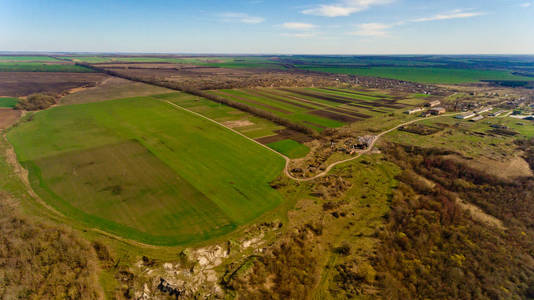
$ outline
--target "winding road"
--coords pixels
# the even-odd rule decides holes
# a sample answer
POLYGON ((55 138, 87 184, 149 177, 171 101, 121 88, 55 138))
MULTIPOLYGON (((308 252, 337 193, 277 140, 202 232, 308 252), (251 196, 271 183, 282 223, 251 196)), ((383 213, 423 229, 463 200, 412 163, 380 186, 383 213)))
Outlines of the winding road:
POLYGON ((187 109, 169 101, 164 101, 172 106, 190 113, 214 123, 227 129, 259 145, 275 153, 285 159, 285 163, 284 172, 287 177, 298 182, 305 182, 314 180, 327 175, 335 166, 357 159, 363 155, 372 151, 377 141, 383 136, 403 126, 422 121, 436 118, 456 115, 457 113, 446 114, 412 120, 398 125, 382 132, 375 136, 370 146, 366 149, 359 152, 356 156, 330 164, 324 171, 312 177, 304 178, 294 177, 289 170, 289 165, 292 160, 288 157, 251 138, 236 130, 205 116, 191 110, 187 109))

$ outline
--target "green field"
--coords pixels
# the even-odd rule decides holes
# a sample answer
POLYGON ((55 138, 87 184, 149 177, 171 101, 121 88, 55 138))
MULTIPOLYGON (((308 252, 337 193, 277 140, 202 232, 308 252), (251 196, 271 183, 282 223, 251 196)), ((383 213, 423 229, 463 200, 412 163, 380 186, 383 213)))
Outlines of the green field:
POLYGON ((266 145, 278 152, 283 154, 290 158, 300 158, 306 156, 310 150, 308 147, 290 139, 289 139, 278 141, 266 145))
POLYGON ((284 67, 279 63, 271 61, 267 58, 263 57, 163 57, 145 57, 141 56, 137 57, 131 57, 109 56, 104 57, 94 56, 72 56, 70 57, 61 57, 61 58, 90 63, 122 62, 141 63, 164 63, 187 64, 192 64, 200 66, 232 68, 245 68, 258 69, 262 68, 269 69, 283 69, 284 67))
POLYGON ((202 98, 182 93, 173 93, 171 94, 159 95, 155 96, 160 99, 168 101, 212 119, 243 134, 248 137, 254 139, 263 137, 276 135, 276 131, 284 129, 284 127, 262 118, 254 116, 246 112, 202 98), (235 124, 243 124, 240 126, 232 126, 232 123, 235 124))
POLYGON ((72 72, 76 73, 95 72, 92 70, 81 66, 70 64, 53 64, 34 62, 0 62, 0 72, 72 72))
POLYGON ((0 97, 0 107, 6 108, 4 107, 10 108, 14 108, 18 102, 18 99, 16 98, 4 97, 0 97))
POLYGON ((56 59, 51 57, 45 56, 0 56, 0 62, 5 61, 11 61, 30 62, 28 61, 37 62, 50 62, 59 61, 56 59))
POLYGON ((282 197, 268 185, 283 171, 284 160, 276 154, 218 125, 175 107, 155 97, 140 97, 101 102, 57 107, 35 114, 32 119, 24 121, 8 133, 8 139, 14 146, 19 160, 29 171, 32 186, 43 199, 59 211, 84 225, 97 228, 127 238, 155 245, 175 245, 201 241, 227 233, 274 208, 282 202, 282 197))
POLYGON ((422 68, 414 67, 379 67, 359 68, 355 67, 351 68, 347 67, 313 67, 303 66, 302 69, 332 73, 349 74, 388 78, 409 81, 434 84, 440 83, 445 84, 456 84, 477 82, 483 80, 534 80, 533 78, 512 75, 509 71, 489 70, 459 69, 455 69, 427 67, 422 68))
POLYGON ((401 99, 395 99, 390 96, 373 92, 364 92, 359 90, 349 89, 319 88, 296 88, 286 89, 259 88, 255 89, 231 89, 212 91, 210 93, 266 111, 289 121, 302 125, 320 132, 327 128, 337 128, 349 124, 366 120, 370 118, 383 116, 384 114, 402 110, 412 104, 400 103, 401 99))

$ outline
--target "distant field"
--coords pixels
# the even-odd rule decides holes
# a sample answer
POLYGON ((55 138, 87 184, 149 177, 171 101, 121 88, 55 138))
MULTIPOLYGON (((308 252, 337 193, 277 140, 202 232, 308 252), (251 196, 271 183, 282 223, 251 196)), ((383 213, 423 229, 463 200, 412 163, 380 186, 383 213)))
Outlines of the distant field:
POLYGON ((140 97, 110 101, 58 107, 35 114, 32 121, 25 121, 8 133, 8 139, 14 145, 19 161, 29 169, 32 185, 42 198, 61 212, 85 224, 128 238, 155 245, 173 245, 205 240, 229 232, 238 226, 250 221, 281 203, 283 198, 267 184, 279 175, 284 166, 284 160, 274 153, 220 126, 172 106, 155 97, 140 97))
POLYGON ((267 144, 271 148, 285 155, 290 158, 300 158, 306 156, 309 152, 310 149, 308 147, 290 139, 284 140, 267 144))
POLYGON ((456 84, 477 82, 483 80, 534 80, 534 78, 524 77, 512 75, 510 71, 488 70, 462 69, 453 69, 429 67, 420 68, 416 67, 373 67, 367 68, 325 67, 308 67, 306 66, 301 68, 307 70, 333 73, 348 74, 388 78, 417 82, 436 84, 440 83, 445 84, 456 84))
POLYGON ((18 102, 18 99, 16 98, 4 97, 0 97, 0 108, 14 108, 18 102))
POLYGON ((220 96, 264 110, 283 118, 318 131, 328 128, 336 128, 348 124, 360 121, 394 111, 402 109, 408 105, 400 103, 389 96, 380 94, 347 89, 313 88, 273 89, 264 88, 262 89, 240 89, 211 91, 212 94, 220 96))
POLYGON ((78 73, 95 72, 92 70, 81 66, 70 64, 56 64, 33 62, 0 62, 0 72, 69 72, 78 73))
POLYGON ((36 62, 50 62, 59 61, 56 59, 51 57, 45 56, 0 56, 0 62, 7 61, 18 61, 27 62, 31 61, 36 62))
POLYGON ((88 88, 61 98, 60 102, 63 104, 76 104, 94 102, 132 97, 146 96, 151 95, 168 93, 173 91, 171 90, 155 86, 114 77, 107 79, 103 82, 95 87, 88 88))
POLYGON ((95 73, 47 72, 0 72, 0 96, 20 97, 27 96, 33 93, 49 93, 60 94, 66 91, 77 88, 89 85, 93 86, 98 84, 109 77, 101 73, 95 73))
POLYGON ((121 56, 113 57, 83 56, 75 56, 71 57, 61 57, 70 60, 92 63, 121 62, 144 63, 167 63, 192 64, 200 66, 222 67, 229 68, 244 68, 259 69, 263 68, 274 69, 280 69, 284 67, 278 63, 274 62, 262 57, 163 57, 119 57, 121 56))

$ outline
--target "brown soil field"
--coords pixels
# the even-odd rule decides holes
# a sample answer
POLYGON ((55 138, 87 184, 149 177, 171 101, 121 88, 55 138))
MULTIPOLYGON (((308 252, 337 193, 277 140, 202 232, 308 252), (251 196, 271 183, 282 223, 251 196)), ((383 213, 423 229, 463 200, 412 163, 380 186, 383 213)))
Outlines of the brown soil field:
POLYGON ((238 128, 242 127, 251 126, 255 124, 249 120, 234 120, 232 121, 228 121, 221 123, 225 126, 231 128, 238 128))
MULTIPOLYGON (((292 92, 303 96, 312 97, 333 102, 347 104, 354 103, 364 105, 379 107, 384 107, 396 109, 407 107, 405 104, 397 103, 395 99, 382 99, 371 101, 369 101, 334 95, 324 93, 316 92, 294 91, 292 92)), ((286 91, 291 91, 290 89, 286 91)))
POLYGON ((108 77, 108 75, 96 73, 65 73, 61 72, 57 73, 53 72, 0 72, 0 96, 8 96, 17 97, 26 96, 35 93, 41 93, 45 92, 49 93, 60 94, 72 89, 89 85, 95 85, 108 77))
POLYGON ((329 110, 334 111, 340 113, 347 114, 357 118, 363 118, 368 119, 366 118, 371 118, 371 116, 361 113, 353 111, 348 109, 336 108, 329 108, 329 110))
POLYGON ((249 94, 256 96, 262 97, 276 101, 288 104, 302 108, 311 110, 314 109, 313 107, 283 99, 283 97, 275 96, 273 94, 259 91, 256 89, 248 89, 245 91, 249 94))
POLYGON ((277 95, 280 97, 283 97, 295 100, 301 102, 311 104, 321 108, 328 108, 331 106, 326 105, 316 102, 310 100, 297 97, 287 94, 282 93, 280 90, 274 90, 270 93, 274 93, 272 94, 277 95))
POLYGON ((238 99, 246 103, 252 103, 256 106, 257 106, 280 112, 286 114, 291 114, 292 112, 286 110, 281 108, 276 107, 266 104, 247 98, 245 98, 234 95, 229 94, 222 91, 212 91, 215 93, 222 96, 230 97, 236 99, 238 99))
POLYGON ((21 115, 22 112, 17 110, 7 109, 0 108, 0 130, 6 129, 15 123, 21 115))
POLYGON ((338 121, 345 123, 352 123, 361 120, 360 118, 353 117, 347 116, 349 115, 344 115, 329 111, 323 110, 317 110, 309 112, 314 115, 338 121))
POLYGON ((100 82, 97 86, 93 87, 71 90, 71 93, 61 98, 60 103, 65 104, 74 104, 94 102, 131 97, 145 96, 159 94, 169 93, 175 91, 142 83, 130 81, 128 80, 115 77, 110 77, 100 82))

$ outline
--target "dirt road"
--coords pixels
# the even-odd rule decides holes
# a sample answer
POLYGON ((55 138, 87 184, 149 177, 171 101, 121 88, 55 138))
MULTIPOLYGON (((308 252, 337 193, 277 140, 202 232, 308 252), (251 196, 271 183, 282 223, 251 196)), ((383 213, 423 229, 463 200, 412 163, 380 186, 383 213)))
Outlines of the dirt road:
POLYGON ((431 119, 448 116, 453 116, 457 113, 439 115, 425 118, 417 119, 407 122, 398 125, 390 129, 384 131, 375 136, 375 137, 371 144, 367 149, 360 152, 355 156, 347 159, 330 164, 324 171, 312 177, 304 178, 299 178, 292 175, 289 170, 289 166, 291 159, 284 155, 272 149, 265 145, 260 143, 253 139, 248 137, 232 128, 225 125, 191 110, 187 109, 169 101, 164 101, 172 106, 188 112, 214 123, 227 129, 275 153, 285 159, 285 163, 284 172, 287 177, 293 180, 300 182, 304 182, 311 181, 318 178, 325 176, 336 166, 357 159, 363 155, 368 153, 372 151, 376 143, 382 136, 391 132, 403 126, 404 126, 421 121, 431 119))

